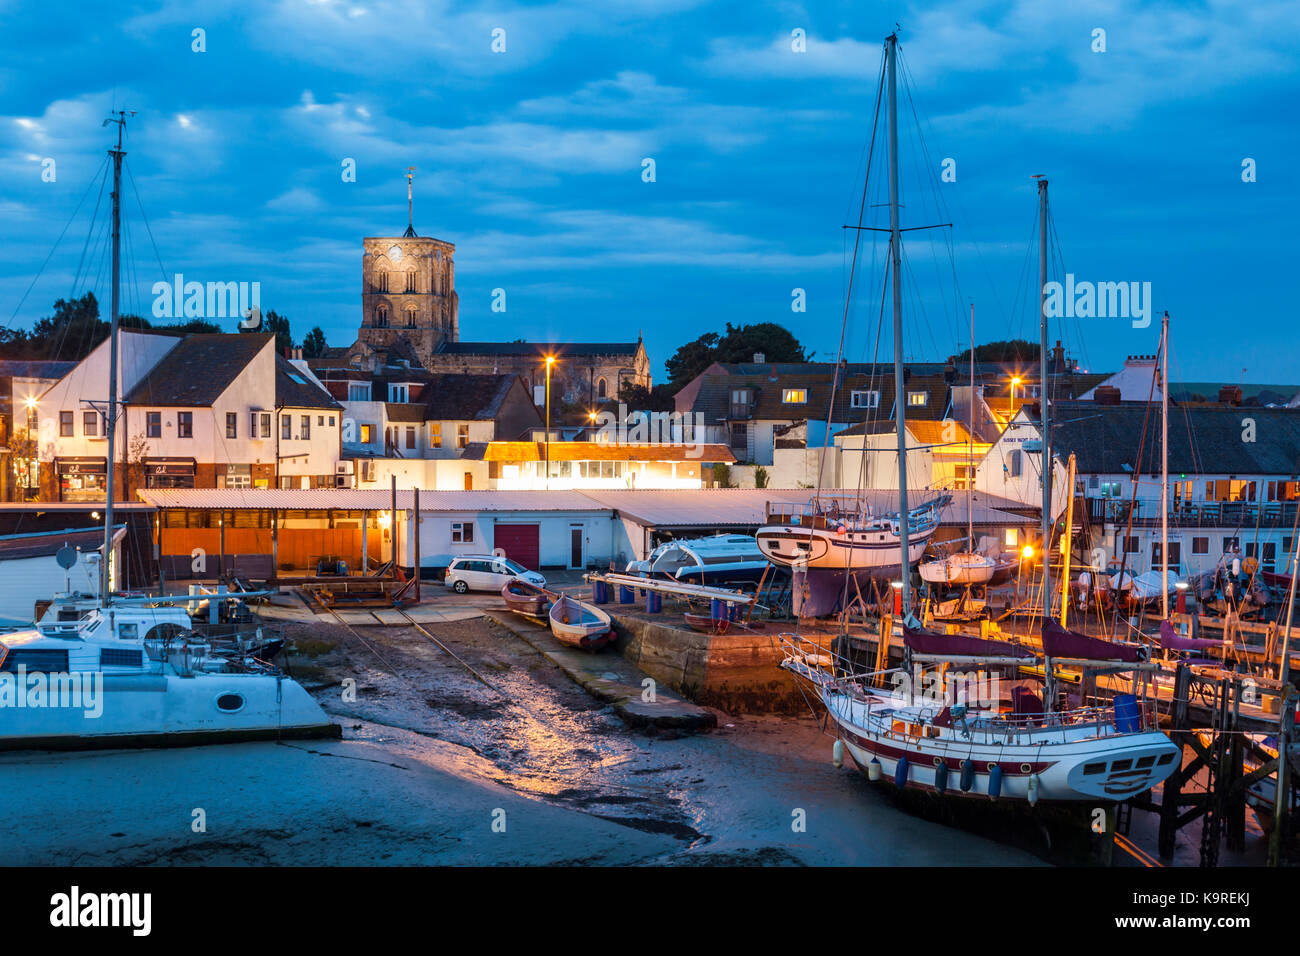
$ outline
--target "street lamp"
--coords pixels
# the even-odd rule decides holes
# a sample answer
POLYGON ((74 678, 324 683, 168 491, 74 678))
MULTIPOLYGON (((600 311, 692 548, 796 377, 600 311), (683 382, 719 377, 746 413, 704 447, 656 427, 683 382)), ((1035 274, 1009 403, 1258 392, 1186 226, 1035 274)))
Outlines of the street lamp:
POLYGON ((1014 407, 1015 388, 1023 382, 1020 377, 1017 376, 1012 378, 1010 384, 1011 384, 1010 397, 1012 406, 1014 407))
POLYGON ((556 360, 554 356, 546 355, 545 405, 546 429, 544 438, 545 452, 545 487, 549 490, 549 479, 550 475, 549 460, 550 416, 550 386, 552 367, 556 360))

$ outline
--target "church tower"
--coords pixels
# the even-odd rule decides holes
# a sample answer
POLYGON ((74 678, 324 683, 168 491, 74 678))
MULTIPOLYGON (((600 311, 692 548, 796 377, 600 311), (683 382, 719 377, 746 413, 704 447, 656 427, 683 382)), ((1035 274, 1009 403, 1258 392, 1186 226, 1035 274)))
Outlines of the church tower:
POLYGON ((382 348, 404 338, 411 345, 422 363, 428 364, 428 359, 443 342, 458 342, 458 299, 454 286, 454 244, 417 235, 413 227, 411 170, 408 170, 408 229, 401 237, 367 237, 363 239, 362 294, 363 316, 357 342, 382 348))

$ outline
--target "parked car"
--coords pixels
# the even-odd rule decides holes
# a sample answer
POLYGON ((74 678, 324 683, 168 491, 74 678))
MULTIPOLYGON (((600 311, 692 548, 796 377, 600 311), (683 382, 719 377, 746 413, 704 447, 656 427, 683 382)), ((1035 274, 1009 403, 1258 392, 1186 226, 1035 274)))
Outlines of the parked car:
POLYGON ((456 592, 462 594, 471 590, 488 591, 499 591, 510 579, 521 579, 542 588, 546 582, 541 574, 527 569, 519 563, 507 558, 491 555, 461 555, 453 559, 447 568, 444 583, 456 592))

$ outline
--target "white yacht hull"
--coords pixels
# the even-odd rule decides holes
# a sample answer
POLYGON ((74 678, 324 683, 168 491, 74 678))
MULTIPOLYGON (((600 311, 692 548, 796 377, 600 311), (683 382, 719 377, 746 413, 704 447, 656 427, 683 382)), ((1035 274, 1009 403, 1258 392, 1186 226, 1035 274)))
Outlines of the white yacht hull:
POLYGON ((969 586, 985 584, 992 578, 996 568, 996 562, 992 559, 979 554, 959 553, 920 564, 918 570, 922 579, 928 583, 937 584, 969 586))

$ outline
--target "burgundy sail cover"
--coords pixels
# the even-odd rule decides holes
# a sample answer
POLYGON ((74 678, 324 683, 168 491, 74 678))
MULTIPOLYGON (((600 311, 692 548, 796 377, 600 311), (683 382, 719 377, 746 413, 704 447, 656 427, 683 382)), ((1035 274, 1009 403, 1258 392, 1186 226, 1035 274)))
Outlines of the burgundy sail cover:
POLYGON ((1141 646, 1121 644, 1087 636, 1064 628, 1054 620, 1048 619, 1043 622, 1041 634, 1044 651, 1048 656, 1053 657, 1129 662, 1138 662, 1143 659, 1141 646))
POLYGON ((1166 620, 1161 622, 1160 627, 1161 647, 1170 650, 1196 651, 1201 650, 1217 650, 1222 648, 1222 642, 1217 640, 1183 637, 1176 632, 1170 622, 1166 620))
POLYGON ((959 634, 949 634, 913 629, 904 627, 904 643, 914 651, 924 654, 979 657, 1016 657, 1031 658, 1035 657, 1032 651, 1020 645, 959 634))

